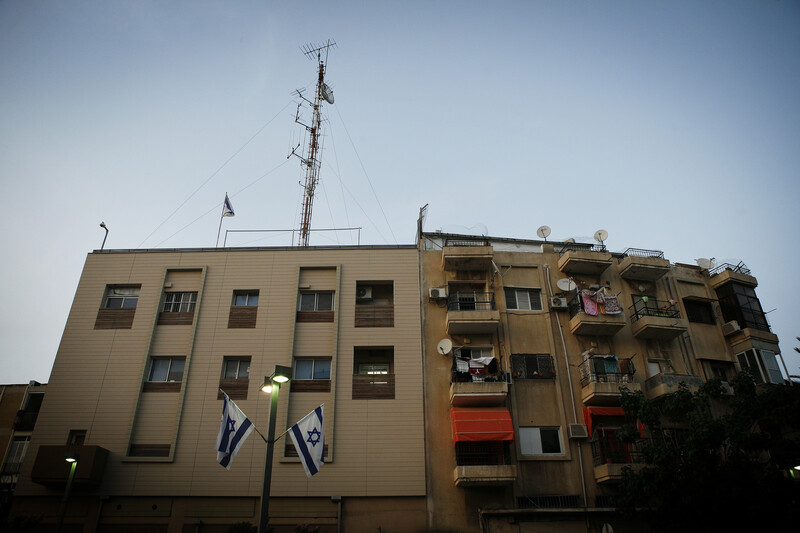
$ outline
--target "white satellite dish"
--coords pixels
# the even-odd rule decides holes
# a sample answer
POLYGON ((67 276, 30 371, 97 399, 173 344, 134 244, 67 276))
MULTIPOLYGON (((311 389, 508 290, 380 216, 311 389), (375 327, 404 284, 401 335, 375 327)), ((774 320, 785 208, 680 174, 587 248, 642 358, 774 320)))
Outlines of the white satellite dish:
POLYGON ((704 269, 710 269, 714 268, 714 261, 710 259, 706 258, 699 258, 695 260, 698 266, 704 269))
POLYGON ((453 345, 451 340, 445 338, 440 341, 437 346, 437 351, 443 355, 448 355, 452 351, 453 345))
POLYGON ((334 104, 334 95, 332 90, 327 84, 323 83, 321 89, 322 97, 330 104, 334 104))
POLYGON ((551 234, 551 229, 548 225, 543 225, 537 229, 537 235, 541 238, 542 238, 546 241, 547 237, 551 234))
POLYGON ((556 283, 557 287, 562 291, 567 292, 575 290, 577 287, 576 283, 572 279, 568 278, 561 278, 556 283))
POLYGON ((608 232, 605 230, 601 229, 596 231, 594 235, 594 239, 602 244, 608 237, 608 232))

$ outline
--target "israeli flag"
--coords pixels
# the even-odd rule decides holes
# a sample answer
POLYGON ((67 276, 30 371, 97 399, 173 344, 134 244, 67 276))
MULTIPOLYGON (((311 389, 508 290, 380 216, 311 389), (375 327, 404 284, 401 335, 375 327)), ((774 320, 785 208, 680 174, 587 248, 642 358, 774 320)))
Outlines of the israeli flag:
POLYGON ((324 462, 323 454, 325 441, 324 437, 323 404, 318 407, 290 428, 289 432, 300 459, 308 478, 318 473, 320 467, 324 462))
POLYGON ((228 197, 227 193, 226 193, 223 207, 223 211, 222 216, 225 217, 231 217, 235 216, 234 209, 233 211, 232 205, 228 197))
POLYGON ((229 470, 232 462, 247 438, 254 429, 254 427, 251 422, 232 400, 223 391, 224 399, 220 430, 216 441, 217 459, 222 466, 229 470))

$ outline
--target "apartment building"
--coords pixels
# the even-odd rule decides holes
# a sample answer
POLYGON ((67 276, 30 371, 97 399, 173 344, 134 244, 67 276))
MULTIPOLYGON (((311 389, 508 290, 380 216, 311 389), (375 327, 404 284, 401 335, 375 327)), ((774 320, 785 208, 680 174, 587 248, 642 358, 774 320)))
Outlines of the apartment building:
POLYGON ((13 515, 40 517, 42 530, 51 530, 57 519, 70 467, 64 454, 77 454, 78 459, 64 521, 64 531, 225 532, 233 523, 258 523, 266 445, 254 432, 227 471, 216 462, 215 444, 223 406, 222 388, 265 435, 268 423, 269 397, 259 388, 277 364, 293 368, 293 380, 279 391, 277 435, 324 402, 327 457, 319 475, 307 478, 288 438, 277 440, 271 485, 270 524, 277 531, 293 531, 301 523, 327 531, 415 531, 426 529, 426 503, 418 248, 410 245, 313 248, 132 250, 105 250, 88 254, 51 375, 46 396, 17 481, 13 515))
POLYGON ((493 238, 419 232, 420 266, 422 271, 424 360, 427 453, 426 457, 429 524, 433 529, 473 532, 576 531, 641 531, 642 524, 625 523, 615 511, 613 499, 623 468, 641 462, 636 446, 622 443, 614 437, 623 419, 620 386, 655 400, 685 384, 692 392, 712 376, 727 379, 747 367, 759 382, 782 383, 777 336, 771 333, 754 289, 758 283, 744 265, 722 265, 713 269, 669 262, 661 251, 633 249, 613 254, 600 245, 493 238))

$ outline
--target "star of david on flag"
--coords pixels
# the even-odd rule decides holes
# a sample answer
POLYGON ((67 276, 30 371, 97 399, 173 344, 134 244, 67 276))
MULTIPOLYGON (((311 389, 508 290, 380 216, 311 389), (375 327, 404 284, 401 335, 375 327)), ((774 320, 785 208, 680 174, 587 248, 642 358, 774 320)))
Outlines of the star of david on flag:
POLYGON ((217 459, 220 465, 230 470, 231 464, 233 460, 247 438, 254 429, 254 427, 251 422, 232 400, 222 391, 224 396, 223 409, 220 429, 216 443, 217 459))
POLYGON ((323 404, 307 415, 290 428, 289 433, 300 458, 301 462, 308 477, 315 475, 324 461, 323 455, 324 451, 324 433, 323 404))

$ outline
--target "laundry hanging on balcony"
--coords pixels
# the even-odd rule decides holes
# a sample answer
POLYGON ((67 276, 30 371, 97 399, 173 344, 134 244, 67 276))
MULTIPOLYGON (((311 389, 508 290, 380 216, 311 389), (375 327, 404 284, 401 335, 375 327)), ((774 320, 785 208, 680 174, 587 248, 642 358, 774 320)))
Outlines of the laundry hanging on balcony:
POLYGON ((607 288, 603 287, 594 294, 594 299, 597 303, 600 311, 603 314, 612 315, 621 314, 622 310, 619 304, 617 295, 609 291, 607 288))

